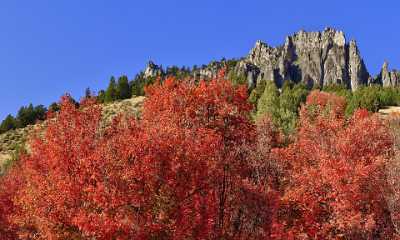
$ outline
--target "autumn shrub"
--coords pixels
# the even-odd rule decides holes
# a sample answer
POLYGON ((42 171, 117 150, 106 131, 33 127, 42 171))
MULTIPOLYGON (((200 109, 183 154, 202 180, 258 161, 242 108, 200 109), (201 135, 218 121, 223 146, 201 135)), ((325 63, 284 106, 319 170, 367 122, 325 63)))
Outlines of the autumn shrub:
POLYGON ((274 191, 265 184, 260 186, 252 174, 255 167, 247 161, 253 149, 256 131, 249 118, 251 107, 247 101, 247 91, 245 87, 236 87, 227 81, 219 79, 197 85, 168 79, 162 84, 157 84, 147 89, 148 97, 144 104, 141 120, 123 116, 115 118, 110 126, 104 130, 101 126, 101 108, 90 100, 80 104, 79 108, 65 97, 61 104, 61 109, 56 118, 48 123, 47 129, 43 137, 36 135, 30 143, 32 152, 21 157, 21 169, 18 174, 24 177, 25 184, 10 198, 19 211, 6 217, 16 227, 15 234, 21 239, 258 239, 267 238, 270 234, 277 196, 274 191))
MULTIPOLYGON (((358 110, 349 118, 345 117, 346 101, 342 96, 312 90, 299 112, 299 119, 292 143, 287 144, 284 134, 269 115, 260 115, 254 124, 251 118, 252 105, 248 102, 246 86, 234 85, 220 76, 210 81, 195 84, 170 78, 147 87, 147 95, 140 118, 122 114, 114 118, 108 127, 103 127, 101 106, 93 99, 89 98, 77 105, 67 97, 62 98, 60 109, 48 123, 44 133, 36 133, 30 138, 30 153, 22 153, 19 160, 0 181, 0 234, 5 240, 26 239, 97 239, 141 239, 145 240, 162 239, 234 239, 395 239, 397 210, 393 201, 388 201, 388 196, 393 198, 395 189, 387 170, 393 157, 393 138, 384 122, 365 110, 358 110)), ((300 88, 296 94, 285 97, 288 106, 295 106, 305 91, 300 88)), ((263 103, 269 106, 270 101, 265 96, 263 103)))
POLYGON ((393 144, 394 148, 394 157, 390 159, 387 165, 386 171, 387 171, 389 186, 390 184, 390 191, 387 197, 387 199, 390 210, 392 221, 398 234, 400 233, 400 115, 397 113, 393 113, 388 117, 387 121, 390 127, 394 142, 393 144))
POLYGON ((365 110, 358 110, 348 122, 344 117, 345 103, 343 98, 323 92, 314 91, 308 96, 306 104, 302 108, 300 114, 300 126, 298 133, 297 141, 288 147, 276 151, 286 169, 289 183, 283 194, 278 224, 276 228, 276 235, 282 238, 291 239, 392 239, 394 235, 393 223, 390 218, 389 209, 385 197, 389 188, 385 172, 385 165, 391 155, 392 139, 387 128, 376 116, 372 115, 365 110))

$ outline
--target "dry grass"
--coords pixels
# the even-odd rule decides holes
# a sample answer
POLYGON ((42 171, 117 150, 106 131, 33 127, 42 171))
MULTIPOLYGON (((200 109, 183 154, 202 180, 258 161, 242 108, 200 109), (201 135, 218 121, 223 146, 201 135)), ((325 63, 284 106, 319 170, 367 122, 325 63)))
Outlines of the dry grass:
MULTIPOLYGON (((19 147, 23 146, 27 139, 29 135, 33 130, 43 125, 39 124, 41 125, 30 126, 20 129, 12 130, 0 135, 0 174, 3 170, 3 167, 12 157, 19 147)), ((128 114, 137 116, 139 114, 145 98, 140 96, 141 97, 136 97, 103 105, 103 120, 105 124, 108 124, 112 118, 119 114, 128 114)))
POLYGON ((395 114, 400 114, 400 107, 398 106, 388 106, 386 107, 385 107, 379 110, 379 112, 378 112, 380 116, 385 117, 395 114))

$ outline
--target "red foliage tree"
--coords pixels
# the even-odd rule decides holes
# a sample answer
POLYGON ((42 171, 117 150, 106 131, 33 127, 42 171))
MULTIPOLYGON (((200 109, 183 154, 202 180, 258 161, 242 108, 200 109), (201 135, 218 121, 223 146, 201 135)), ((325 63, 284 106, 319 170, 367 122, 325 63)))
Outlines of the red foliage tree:
POLYGON ((377 117, 362 110, 357 111, 351 119, 344 118, 345 101, 341 97, 316 91, 310 94, 300 112, 300 123, 295 143, 281 147, 281 136, 268 117, 262 118, 254 125, 249 119, 250 106, 247 101, 247 88, 234 86, 220 77, 207 83, 201 82, 197 85, 187 82, 179 82, 171 78, 147 88, 147 97, 139 120, 123 115, 116 117, 108 127, 103 126, 100 106, 88 98, 78 106, 67 97, 62 98, 61 109, 48 123, 44 133, 39 132, 31 138, 31 153, 22 155, 19 164, 0 180, 0 232, 2 239, 215 239, 395 239, 386 197, 390 189, 385 170, 388 158, 392 157, 392 139, 386 127, 377 117))
MULTIPOLYGON (((254 167, 248 162, 249 155, 254 149, 255 130, 248 118, 251 107, 247 102, 247 91, 245 87, 235 87, 220 78, 207 83, 202 81, 198 86, 184 82, 178 83, 173 79, 167 79, 163 85, 155 85, 147 89, 149 97, 144 106, 142 124, 155 131, 153 135, 162 134, 167 126, 173 126, 185 131, 194 132, 207 132, 211 135, 216 135, 219 139, 217 149, 214 157, 207 160, 209 166, 205 168, 201 166, 193 172, 203 171, 206 183, 212 191, 211 204, 204 206, 213 214, 210 220, 213 224, 207 238, 247 239, 252 238, 258 238, 268 235, 268 229, 272 216, 271 210, 275 200, 273 194, 269 194, 254 181, 252 174, 254 167)), ((178 232, 186 223, 189 230, 193 221, 187 220, 176 226, 178 232)), ((183 181, 190 183, 183 190, 200 185, 196 182, 191 183, 188 179, 183 181)), ((187 166, 178 170, 188 172, 188 177, 192 171, 187 166)), ((193 207, 189 206, 186 211, 192 211, 193 207)), ((179 189, 175 185, 173 189, 179 189)))
POLYGON ((21 186, 23 186, 22 177, 19 171, 20 167, 16 165, 12 168, 8 170, 7 174, 4 176, 0 176, 0 233, 1 239, 6 240, 14 240, 18 239, 18 235, 16 234, 17 230, 17 226, 14 225, 11 220, 11 216, 18 214, 18 210, 16 205, 15 205, 13 200, 21 186))
POLYGON ((31 141, 31 153, 23 156, 21 172, 26 182, 15 198, 15 203, 21 210, 12 217, 12 222, 18 226, 19 239, 213 239, 217 238, 234 239, 257 239, 268 237, 272 220, 275 197, 264 188, 258 186, 252 173, 253 166, 248 164, 247 159, 254 142, 255 130, 248 117, 251 108, 247 101, 246 89, 234 87, 230 83, 218 79, 198 85, 168 79, 165 83, 155 85, 147 89, 148 95, 140 121, 120 116, 106 129, 102 128, 100 107, 91 103, 84 103, 78 108, 67 98, 63 99, 60 112, 54 120, 50 120, 43 136, 39 134, 31 141))
POLYGON ((300 114, 300 126, 296 142, 287 148, 278 150, 277 153, 286 166, 290 180, 283 196, 279 222, 276 226, 275 233, 279 238, 294 239, 393 239, 393 227, 389 218, 387 204, 384 197, 388 188, 384 171, 385 163, 391 151, 392 141, 387 129, 378 118, 363 110, 357 111, 351 119, 346 121, 344 117, 344 110, 345 102, 342 98, 326 93, 314 91, 308 96, 306 105, 302 107, 300 114))

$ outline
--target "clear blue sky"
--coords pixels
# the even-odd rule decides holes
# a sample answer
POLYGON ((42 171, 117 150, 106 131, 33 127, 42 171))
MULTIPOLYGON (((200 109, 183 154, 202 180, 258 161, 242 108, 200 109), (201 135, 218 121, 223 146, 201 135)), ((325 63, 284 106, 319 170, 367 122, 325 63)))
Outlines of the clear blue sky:
POLYGON ((151 59, 164 66, 173 64, 190 66, 196 64, 208 63, 209 60, 245 56, 258 38, 274 46, 283 43, 285 36, 301 29, 308 30, 323 30, 327 25, 345 31, 347 39, 356 39, 368 68, 372 74, 376 74, 385 59, 389 60, 391 67, 400 68, 400 49, 398 40, 400 36, 400 3, 396 1, 344 1, 340 0, 322 1, 304 1, 231 0, 227 1, 209 0, 195 1, 151 0, 27 0, 23 1, 1 0, 0 8, 0 120, 10 113, 15 114, 20 106, 31 103, 48 105, 67 92, 78 98, 83 94, 86 87, 96 90, 106 87, 110 76, 125 74, 131 77, 145 67, 146 62, 151 59))

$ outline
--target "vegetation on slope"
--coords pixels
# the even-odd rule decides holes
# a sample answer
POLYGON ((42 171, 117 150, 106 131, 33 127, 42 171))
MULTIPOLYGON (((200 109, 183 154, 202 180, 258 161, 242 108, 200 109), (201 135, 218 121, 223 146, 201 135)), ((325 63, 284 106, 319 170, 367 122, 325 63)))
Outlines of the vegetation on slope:
MULTIPOLYGON (((396 239, 397 207, 387 198, 398 199, 399 193, 393 184, 399 181, 396 175, 389 181, 385 172, 394 157, 393 140, 390 131, 380 119, 365 110, 358 110, 346 117, 346 98, 329 93, 312 90, 298 111, 299 116, 294 140, 286 144, 268 111, 264 115, 258 112, 256 122, 251 121, 252 107, 248 100, 247 87, 234 85, 220 78, 198 84, 170 79, 149 87, 140 118, 133 116, 116 117, 104 131, 102 109, 90 98, 83 101, 79 107, 66 98, 61 102, 61 109, 55 120, 50 122, 43 136, 34 136, 31 142, 32 152, 23 154, 19 162, 0 181, 0 234, 7 239, 243 239, 396 239)), ((283 106, 302 95, 283 92, 275 95, 277 104, 283 106)), ((274 101, 260 100, 258 111, 269 108, 274 101)), ((303 93, 294 86, 287 86, 287 92, 303 93)), ((264 89, 275 89, 270 85, 264 89)))

